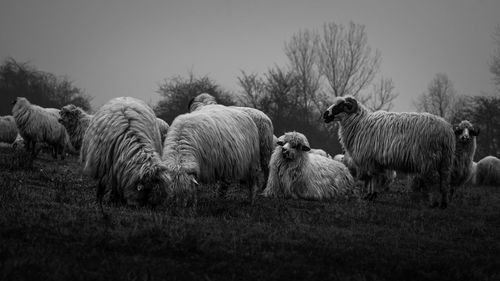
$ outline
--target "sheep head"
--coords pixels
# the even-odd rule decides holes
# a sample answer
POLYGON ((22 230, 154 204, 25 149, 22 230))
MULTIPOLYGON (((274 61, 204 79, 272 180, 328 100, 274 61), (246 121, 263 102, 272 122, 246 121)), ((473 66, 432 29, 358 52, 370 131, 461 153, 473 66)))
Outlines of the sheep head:
POLYGON ((66 128, 72 128, 76 127, 81 116, 81 112, 80 112, 79 108, 78 108, 72 104, 71 104, 64 106, 60 111, 60 116, 62 116, 58 119, 59 123, 63 124, 66 128))
POLYGON ((168 178, 165 173, 166 167, 161 165, 158 165, 153 168, 146 171, 136 183, 129 188, 124 190, 124 196, 127 202, 127 204, 135 206, 156 206, 164 202, 167 197, 167 186, 168 178))
POLYGON ((344 97, 337 97, 334 101, 332 105, 324 112, 323 117, 325 123, 329 123, 333 121, 338 121, 342 120, 346 116, 357 112, 358 108, 358 101, 354 97, 350 96, 346 96, 344 97))
POLYGON ((307 139, 303 134, 296 132, 288 132, 278 138, 277 144, 281 147, 281 154, 283 158, 291 161, 295 159, 300 153, 310 151, 310 146, 307 139))
POLYGON ((212 104, 217 104, 216 98, 207 93, 202 93, 191 99, 188 104, 188 111, 191 112, 197 110, 200 106, 212 104))
POLYGON ((462 143, 466 143, 470 142, 473 138, 473 137, 478 136, 479 132, 479 128, 476 129, 468 120, 464 120, 459 123, 459 124, 454 126, 453 128, 458 141, 462 143))

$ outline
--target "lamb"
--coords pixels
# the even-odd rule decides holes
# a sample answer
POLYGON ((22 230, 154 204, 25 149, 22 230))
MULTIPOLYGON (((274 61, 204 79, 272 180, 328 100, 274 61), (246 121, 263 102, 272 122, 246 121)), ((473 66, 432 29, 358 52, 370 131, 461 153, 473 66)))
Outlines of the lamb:
POLYGON ((162 144, 163 144, 167 133, 169 128, 169 126, 167 122, 160 118, 156 118, 160 132, 161 140, 162 144))
POLYGON ((376 175, 384 170, 393 170, 426 175, 435 170, 439 175, 439 184, 441 195, 440 208, 446 208, 449 200, 450 177, 455 151, 455 138, 452 126, 442 118, 428 113, 401 113, 380 111, 372 112, 351 96, 336 97, 333 104, 325 112, 323 116, 326 123, 334 121, 339 121, 339 140, 344 149, 352 158, 360 174, 366 175, 369 189, 367 199, 372 200, 376 197, 375 189, 378 181, 376 175))
POLYGON ((11 144, 15 141, 18 134, 18 131, 14 117, 10 115, 6 115, 8 116, 0 116, 0 142, 3 142, 11 144))
POLYGON ((266 187, 263 193, 264 197, 280 197, 297 199, 318 200, 330 199, 343 195, 350 195, 354 190, 354 180, 345 165, 334 160, 314 153, 308 153, 310 146, 308 140, 303 134, 296 132, 289 132, 279 138, 279 146, 275 148, 269 164, 270 168, 269 176, 266 187))
MULTIPOLYGON (((261 189, 265 187, 269 172, 269 168, 268 166, 275 143, 273 139, 274 135, 273 134, 274 128, 271 119, 264 113, 258 109, 247 107, 241 107, 231 106, 230 108, 236 109, 248 115, 254 122, 258 129, 258 133, 260 150, 260 162, 263 179, 260 181, 262 182, 261 189)), ((188 106, 189 111, 191 112, 202 109, 206 105, 212 105, 217 103, 214 97, 206 93, 202 93, 191 100, 188 106)))
POLYGON ((199 110, 177 116, 171 124, 165 140, 162 159, 167 167, 167 175, 170 180, 169 185, 179 194, 186 194, 194 201, 192 205, 196 205, 196 187, 198 181, 205 183, 216 183, 217 181, 229 179, 244 182, 249 190, 249 199, 253 203, 258 188, 257 179, 260 172, 260 153, 258 129, 253 120, 247 114, 243 114, 237 109, 215 104, 203 106, 203 110, 199 110))
POLYGON ((172 190, 167 184, 166 166, 162 162, 161 158, 162 148, 160 132, 156 118, 153 111, 144 101, 130 97, 118 97, 109 101, 100 108, 91 119, 83 139, 80 155, 80 161, 83 165, 83 172, 98 181, 96 196, 102 210, 102 201, 105 196, 110 202, 125 204, 131 206, 156 206, 164 202, 172 194, 172 190))
POLYGON ((487 156, 477 162, 476 184, 482 185, 500 186, 500 159, 494 156, 487 156))
POLYGON ((65 150, 67 149, 72 153, 77 153, 71 144, 69 136, 63 125, 58 122, 59 114, 57 109, 48 109, 32 104, 24 97, 18 97, 13 103, 12 113, 20 134, 26 142, 26 149, 31 151, 33 157, 36 157, 37 152, 36 144, 39 142, 45 142, 53 147, 53 156, 56 160, 59 153, 64 160, 65 156, 65 150))
POLYGON ((75 149, 80 150, 85 132, 89 125, 91 119, 93 115, 88 114, 82 109, 72 104, 70 104, 61 108, 59 121, 66 129, 70 137, 70 141, 75 149))

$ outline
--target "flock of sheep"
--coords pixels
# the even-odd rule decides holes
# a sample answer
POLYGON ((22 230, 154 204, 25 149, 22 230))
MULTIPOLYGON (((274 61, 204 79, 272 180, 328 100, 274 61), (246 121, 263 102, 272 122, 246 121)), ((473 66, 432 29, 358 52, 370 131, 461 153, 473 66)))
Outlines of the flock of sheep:
POLYGON ((219 183, 219 194, 223 196, 232 181, 249 190, 249 199, 252 203, 260 192, 263 196, 320 200, 344 196, 360 196, 361 189, 356 180, 365 182, 365 199, 373 200, 382 187, 395 177, 396 171, 410 174, 409 180, 413 190, 428 193, 439 190, 440 200, 431 200, 431 206, 446 207, 454 190, 465 184, 483 184, 500 185, 500 160, 492 155, 473 163, 478 131, 469 121, 462 121, 458 126, 453 126, 440 117, 426 113, 401 113, 369 110, 352 96, 338 97, 323 115, 325 123, 336 121, 339 125, 338 136, 345 154, 332 157, 320 149, 312 149, 305 135, 298 132, 288 132, 278 138, 274 134, 272 122, 266 114, 254 108, 219 105, 210 94, 201 94, 190 101, 187 113, 177 116, 170 125, 155 116, 154 111, 144 102, 136 98, 124 97, 112 99, 92 115, 73 105, 67 105, 60 109, 43 108, 30 103, 26 98, 18 97, 13 103, 12 116, 0 117, 0 142, 14 143, 23 142, 26 150, 36 157, 41 142, 52 146, 54 159, 59 155, 63 158, 66 152, 78 154, 85 173, 97 181, 97 198, 102 207, 103 201, 136 206, 155 206, 173 199, 185 205, 196 205, 198 183, 219 183))

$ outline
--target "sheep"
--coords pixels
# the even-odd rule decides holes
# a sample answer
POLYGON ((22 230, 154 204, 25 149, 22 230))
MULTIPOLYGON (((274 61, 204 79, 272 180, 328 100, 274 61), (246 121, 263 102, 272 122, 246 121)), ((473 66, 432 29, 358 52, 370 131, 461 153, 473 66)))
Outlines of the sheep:
POLYGON ((500 186, 500 159, 494 156, 487 156, 477 162, 476 181, 476 185, 483 185, 500 186))
MULTIPOLYGON (((476 149, 476 138, 479 133, 479 129, 477 129, 467 120, 463 120, 459 124, 452 126, 456 137, 455 144, 456 149, 453 162, 450 183, 451 188, 450 195, 453 195, 456 189, 460 188, 462 186, 470 179, 473 172, 473 160, 476 149)), ((411 185, 413 191, 423 190, 423 185, 431 184, 429 179, 430 175, 413 175, 411 185)))
POLYGON ((269 176, 266 187, 263 193, 264 197, 280 197, 297 199, 318 200, 329 199, 343 195, 348 195, 354 191, 354 180, 345 165, 334 160, 314 153, 308 153, 310 146, 308 140, 303 134, 296 132, 288 132, 279 138, 278 147, 276 147, 273 153, 269 164, 270 168, 269 176))
MULTIPOLYGON (((307 152, 320 155, 328 158, 333 159, 330 154, 328 154, 325 150, 321 149, 316 149, 312 148, 307 152)), ((280 141, 284 135, 279 138, 277 138, 274 134, 273 136, 273 146, 275 149, 278 145, 279 140, 280 141)))
POLYGON ((32 104, 24 97, 18 97, 13 103, 12 113, 20 134, 26 142, 26 149, 31 151, 32 156, 36 158, 37 150, 36 146, 37 142, 45 142, 53 147, 53 157, 57 160, 57 154, 61 154, 61 159, 65 159, 65 150, 67 149, 72 153, 77 154, 71 143, 67 132, 63 125, 58 122, 59 114, 57 109, 48 109, 32 104))
POLYGON ((80 150, 85 132, 89 125, 91 119, 93 115, 88 114, 82 109, 72 104, 70 104, 61 108, 59 121, 66 129, 70 137, 70 141, 75 149, 80 150))
POLYGON ((15 141, 18 134, 18 131, 16 123, 14 117, 10 115, 6 115, 8 116, 0 116, 0 142, 3 142, 11 144, 15 141))
POLYGON ((169 128, 169 126, 167 122, 160 118, 156 118, 160 132, 161 140, 162 144, 163 144, 167 133, 169 128))
POLYGON ((359 102, 352 96, 336 97, 333 103, 323 114, 324 122, 338 121, 339 125, 338 133, 340 142, 343 148, 352 158, 360 174, 365 174, 369 189, 367 199, 373 200, 376 195, 377 180, 375 176, 385 169, 425 174, 435 171, 439 174, 439 184, 441 195, 440 208, 446 208, 449 200, 450 177, 455 151, 455 138, 452 126, 442 118, 428 113, 401 113, 381 111, 372 112, 359 102))
POLYGON ((80 160, 85 174, 98 181, 96 196, 102 211, 102 200, 106 197, 109 202, 138 207, 143 206, 156 206, 164 202, 172 193, 172 189, 167 185, 166 168, 161 159, 162 147, 160 133, 157 121, 153 111, 144 101, 130 97, 118 97, 109 101, 100 108, 91 119, 83 139, 80 155, 80 160))
MULTIPOLYGON (((258 109, 247 107, 230 106, 230 108, 236 109, 248 115, 254 122, 258 129, 258 133, 260 150, 260 162, 262 174, 261 185, 261 191, 265 188, 269 172, 269 168, 268 166, 274 146, 274 133, 273 135, 274 128, 271 119, 264 113, 258 109)), ((202 109, 206 105, 212 105, 217 103, 214 97, 206 93, 202 93, 192 99, 189 103, 188 108, 190 112, 202 109)))
POLYGON ((216 183, 217 181, 230 179, 244 182, 249 190, 249 200, 253 203, 258 187, 257 181, 260 170, 260 150, 258 129, 253 120, 247 114, 243 114, 237 109, 220 105, 215 104, 203 106, 203 110, 198 110, 177 116, 170 125, 165 141, 162 159, 167 168, 167 176, 171 179, 169 183, 176 192, 186 194, 194 201, 192 205, 196 205, 196 188, 198 181, 205 183, 216 183))
POLYGON ((452 193, 457 188, 464 185, 464 184, 472 179, 475 169, 473 160, 476 150, 477 145, 476 142, 476 138, 479 134, 479 128, 475 128, 472 123, 467 120, 462 120, 459 124, 454 126, 454 129, 456 137, 456 148, 454 162, 451 177, 451 181, 452 193))
MULTIPOLYGON (((357 172, 357 168, 352 159, 348 154, 337 154, 333 159, 344 164, 348 169, 351 174, 355 179, 363 181, 366 180, 366 175, 362 175, 357 172)), ((397 176, 396 170, 385 170, 377 174, 377 180, 380 184, 380 190, 388 190, 390 185, 393 183, 397 176)))

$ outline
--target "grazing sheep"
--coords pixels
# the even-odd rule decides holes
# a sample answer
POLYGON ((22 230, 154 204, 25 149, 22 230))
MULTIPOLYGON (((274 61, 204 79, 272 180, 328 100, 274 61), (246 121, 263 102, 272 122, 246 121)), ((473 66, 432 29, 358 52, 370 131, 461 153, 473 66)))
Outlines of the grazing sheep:
POLYGON ((162 144, 163 144, 167 133, 169 128, 169 126, 167 122, 160 118, 156 118, 157 120, 158 125, 160 132, 161 140, 162 144))
POLYGON ((8 116, 0 116, 0 142, 3 142, 11 144, 15 141, 18 134, 18 131, 14 117, 10 115, 6 115, 8 116))
MULTIPOLYGON (((247 107, 241 107, 231 106, 230 108, 236 109, 248 115, 254 122, 258 129, 259 144, 260 150, 260 164, 263 178, 260 181, 262 182, 261 187, 262 191, 265 187, 269 172, 269 168, 268 166, 274 146, 275 146, 273 131, 274 131, 273 125, 271 119, 264 113, 258 109, 247 107)), ((206 105, 217 104, 215 98, 207 93, 204 93, 197 96, 191 100, 188 107, 190 112, 202 109, 206 105)))
POLYGON ((72 144, 75 149, 80 150, 85 132, 89 125, 91 119, 93 115, 88 114, 82 109, 72 104, 70 104, 63 107, 60 111, 60 115, 59 122, 64 125, 69 135, 72 144))
POLYGON ((17 126, 20 134, 26 142, 26 149, 31 151, 32 154, 35 158, 38 151, 35 144, 45 142, 53 147, 53 156, 56 160, 59 153, 64 160, 65 156, 65 150, 67 149, 72 153, 77 153, 71 144, 69 136, 63 125, 58 122, 59 116, 59 110, 55 109, 48 109, 32 104, 24 97, 18 97, 13 103, 14 105, 12 111, 17 126))
POLYGON ((326 123, 333 121, 339 121, 339 140, 344 149, 352 158, 360 174, 365 175, 369 188, 368 199, 373 200, 376 194, 377 180, 375 175, 379 174, 385 170, 394 170, 427 175, 432 171, 439 173, 439 184, 441 195, 440 207, 446 208, 448 203, 450 176, 455 150, 455 136, 451 125, 443 119, 434 115, 426 113, 401 113, 380 111, 372 112, 351 96, 337 97, 333 104, 326 111, 323 116, 326 123))
POLYGON ((279 146, 275 148, 269 164, 270 168, 270 172, 266 187, 263 193, 264 197, 274 197, 272 196, 298 199, 297 198, 313 200, 318 200, 334 198, 340 195, 348 195, 353 192, 354 184, 353 178, 346 167, 342 164, 332 159, 313 153, 307 153, 311 150, 307 139, 303 134, 296 132, 289 132, 279 138, 279 146))
POLYGON ((491 156, 487 156, 477 162, 476 184, 483 185, 500 186, 500 161, 497 157, 491 156))
POLYGON ((125 203, 131 206, 157 205, 163 202, 171 192, 166 184, 167 178, 165 173, 166 167, 161 160, 162 145, 157 121, 153 111, 144 101, 130 97, 119 97, 111 100, 101 107, 90 121, 82 143, 80 159, 84 167, 82 171, 98 181, 97 192, 97 200, 102 205, 102 200, 105 195, 113 203, 125 203))
POLYGON ((169 184, 176 192, 188 194, 191 198, 196 199, 196 186, 198 180, 205 183, 214 183, 228 179, 245 182, 249 191, 249 198, 253 202, 257 191, 258 183, 260 150, 258 129, 254 122, 247 114, 243 114, 237 109, 220 105, 205 105, 203 109, 177 116, 172 122, 166 137, 164 145, 163 157, 164 163, 167 167, 167 174, 170 180, 169 184))

